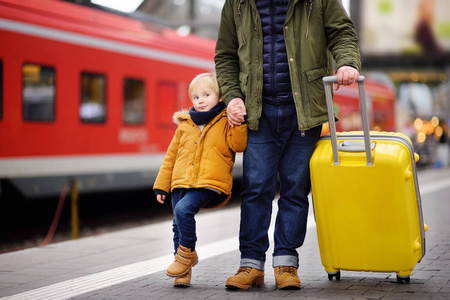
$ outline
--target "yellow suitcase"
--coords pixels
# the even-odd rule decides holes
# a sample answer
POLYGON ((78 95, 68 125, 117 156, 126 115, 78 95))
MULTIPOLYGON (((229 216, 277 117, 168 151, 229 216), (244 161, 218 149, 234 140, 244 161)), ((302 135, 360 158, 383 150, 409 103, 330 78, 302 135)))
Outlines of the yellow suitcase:
POLYGON ((336 134, 332 104, 331 83, 336 82, 336 77, 332 76, 323 78, 327 97, 328 116, 330 123, 330 134, 321 138, 318 142, 310 162, 313 204, 321 259, 330 280, 334 278, 340 279, 340 270, 383 272, 395 272, 399 283, 408 283, 413 269, 425 254, 425 236, 426 226, 423 222, 422 209, 415 162, 419 159, 414 152, 410 139, 400 133, 370 132, 368 122, 364 90, 364 76, 358 79, 363 127, 363 132, 351 132, 336 134))

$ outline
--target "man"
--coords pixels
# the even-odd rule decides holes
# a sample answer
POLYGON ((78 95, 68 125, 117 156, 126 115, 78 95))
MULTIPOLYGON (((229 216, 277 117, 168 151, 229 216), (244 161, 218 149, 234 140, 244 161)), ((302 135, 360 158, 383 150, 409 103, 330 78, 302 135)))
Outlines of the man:
POLYGON ((305 237, 309 202, 307 196, 310 191, 309 161, 321 131, 322 124, 328 121, 322 78, 333 73, 332 56, 335 60, 339 85, 349 85, 357 80, 361 66, 358 43, 354 26, 345 11, 340 0, 226 0, 222 12, 215 54, 216 72, 227 110, 230 125, 235 126, 245 121, 243 117, 232 112, 238 106, 245 112, 245 120, 248 126, 248 143, 243 159, 243 182, 245 189, 242 194, 240 236, 241 265, 236 275, 228 277, 226 287, 244 289, 264 283, 265 254, 269 246, 268 231, 274 197, 279 179, 278 211, 275 225, 273 263, 277 287, 281 289, 299 289, 301 285, 297 274, 298 264, 298 254, 296 249, 302 245, 305 237))

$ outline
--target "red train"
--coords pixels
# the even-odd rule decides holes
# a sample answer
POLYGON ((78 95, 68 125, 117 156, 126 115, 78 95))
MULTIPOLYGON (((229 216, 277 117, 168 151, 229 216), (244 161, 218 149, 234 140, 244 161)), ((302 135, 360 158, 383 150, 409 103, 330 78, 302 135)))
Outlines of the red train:
MULTIPOLYGON (((11 187, 29 198, 57 195, 69 180, 76 178, 82 193, 133 188, 151 187, 175 128, 171 117, 174 111, 191 106, 187 91, 188 83, 198 73, 215 71, 213 61, 215 41, 195 36, 180 37, 172 30, 110 13, 62 1, 40 0, 30 1, 0 0, 0 192, 11 187)), ((393 118, 392 99, 387 99, 380 118, 376 113, 372 120, 389 129, 393 118)), ((337 102, 342 112, 348 111, 354 94, 337 93, 337 102), (345 100, 342 104, 339 97, 345 100)), ((340 125, 345 123, 346 118, 341 117, 340 125)))
POLYGON ((194 36, 180 37, 172 30, 145 23, 128 18, 62 1, 38 0, 34 1, 0 0, 0 72, 2 77, 0 103, 0 179, 9 183, 28 197, 52 195, 59 192, 70 177, 78 177, 81 192, 85 192, 134 187, 150 186, 175 129, 171 117, 175 110, 192 106, 186 90, 190 81, 197 73, 214 71, 214 41, 194 36))

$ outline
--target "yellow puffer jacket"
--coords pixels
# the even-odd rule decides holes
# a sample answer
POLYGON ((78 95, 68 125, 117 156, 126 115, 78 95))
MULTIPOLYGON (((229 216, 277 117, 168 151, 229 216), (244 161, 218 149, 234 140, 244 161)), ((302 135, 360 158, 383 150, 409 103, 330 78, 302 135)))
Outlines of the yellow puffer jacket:
POLYGON ((178 126, 174 136, 170 144, 163 162, 153 187, 154 190, 158 189, 170 193, 176 188, 212 188, 220 191, 229 196, 221 203, 215 203, 208 207, 216 207, 224 205, 230 197, 232 186, 232 174, 235 157, 235 152, 242 152, 246 149, 247 141, 247 125, 231 127, 227 122, 226 108, 204 126, 201 132, 199 128, 193 121, 187 111, 181 111, 174 114, 173 119, 178 126))

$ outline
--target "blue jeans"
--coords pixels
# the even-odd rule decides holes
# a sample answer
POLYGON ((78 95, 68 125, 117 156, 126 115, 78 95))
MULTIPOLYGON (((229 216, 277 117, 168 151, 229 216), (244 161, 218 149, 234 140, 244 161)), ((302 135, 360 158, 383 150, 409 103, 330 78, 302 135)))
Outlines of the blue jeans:
POLYGON ((173 223, 173 237, 175 254, 179 245, 190 248, 194 248, 197 240, 195 216, 200 210, 202 208, 218 197, 226 196, 223 194, 218 194, 217 192, 203 188, 196 188, 190 189, 176 188, 172 194, 172 207, 174 216, 173 223))
POLYGON ((298 253, 296 249, 302 245, 305 238, 309 203, 307 198, 311 187, 310 181, 309 162, 316 143, 320 136, 322 125, 303 132, 299 131, 295 106, 291 105, 283 106, 275 106, 264 103, 259 124, 259 129, 255 131, 249 130, 248 137, 248 145, 243 157, 243 178, 244 192, 242 193, 240 235, 241 266, 248 266, 263 270, 266 258, 265 254, 269 246, 268 232, 272 210, 272 202, 275 197, 278 177, 280 184, 278 207, 274 236, 273 267, 280 266, 293 266, 298 268, 298 253))

